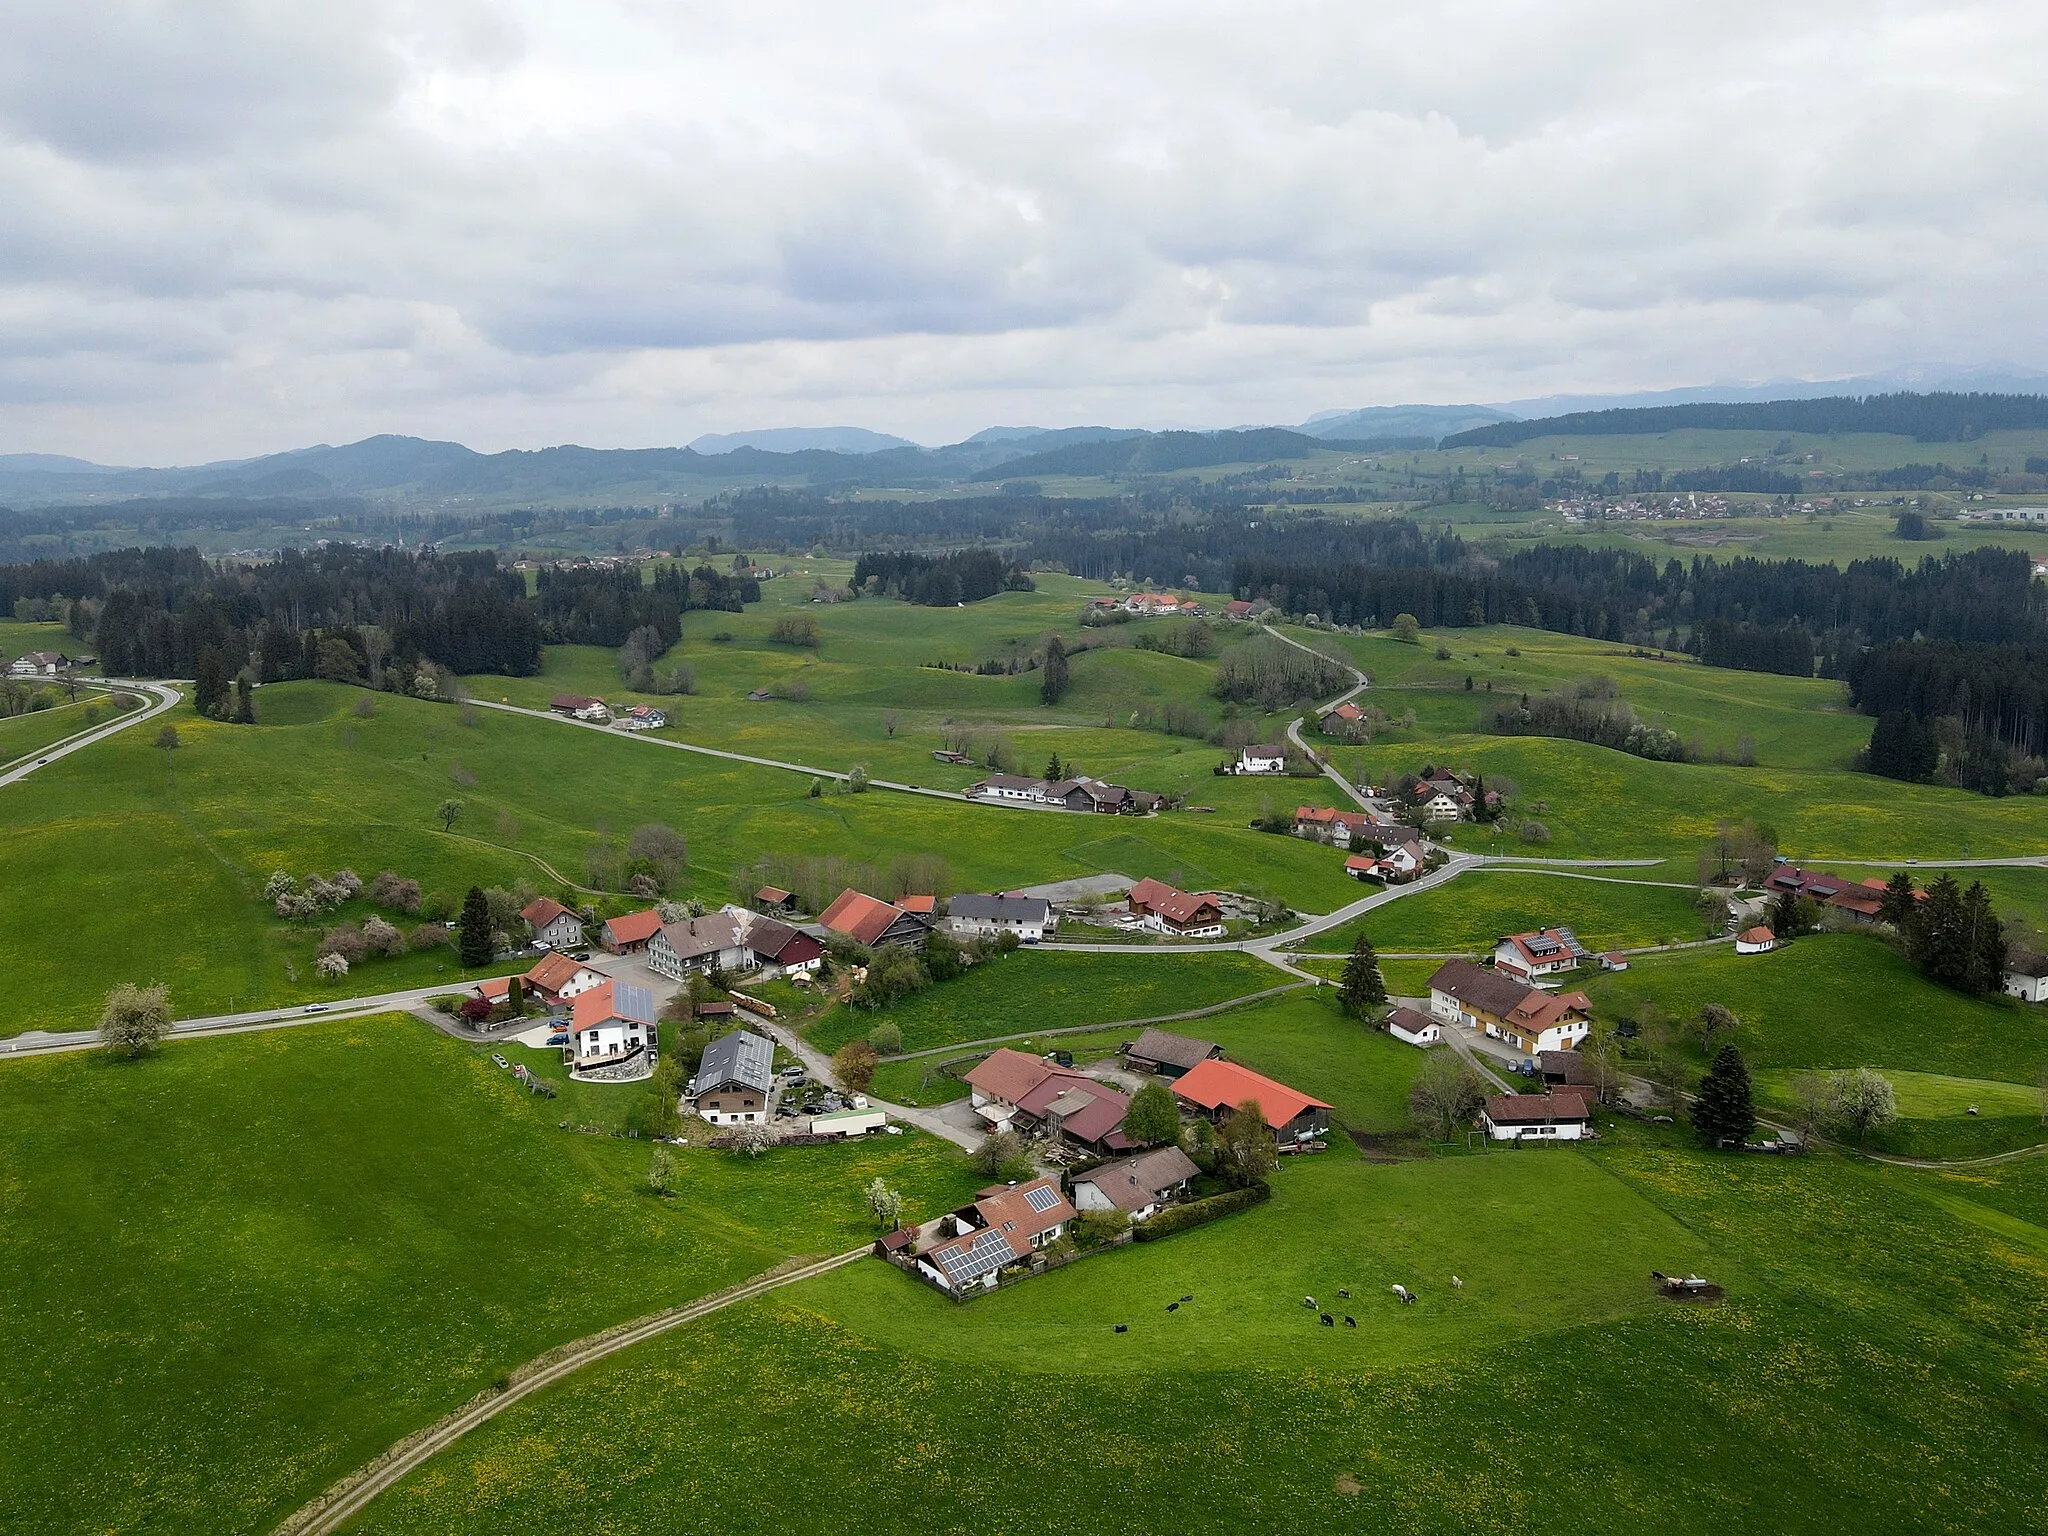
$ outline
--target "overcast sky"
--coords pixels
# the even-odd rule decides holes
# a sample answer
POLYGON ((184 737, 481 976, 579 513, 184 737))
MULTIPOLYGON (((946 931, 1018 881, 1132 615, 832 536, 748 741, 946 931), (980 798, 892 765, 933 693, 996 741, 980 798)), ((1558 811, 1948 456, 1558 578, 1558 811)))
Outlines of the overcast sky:
POLYGON ((2048 366, 2048 7, 2035 0, 1974 4, 1368 0, 1008 0, 553 0, 7 0, 0 7, 0 447, 134 463, 192 462, 393 431, 455 438, 477 447, 677 444, 709 430, 850 423, 940 443, 993 423, 1225 426, 1374 403, 1483 400, 1941 365, 2048 366))

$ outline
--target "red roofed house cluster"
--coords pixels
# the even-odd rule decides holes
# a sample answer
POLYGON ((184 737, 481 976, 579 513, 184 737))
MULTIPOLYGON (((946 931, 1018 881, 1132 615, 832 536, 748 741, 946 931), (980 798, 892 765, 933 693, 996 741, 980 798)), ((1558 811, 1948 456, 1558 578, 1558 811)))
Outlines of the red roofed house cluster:
POLYGON ((900 903, 887 902, 848 887, 820 915, 820 923, 830 931, 842 934, 869 948, 922 945, 933 924, 934 901, 929 897, 907 897, 900 903))
POLYGON ((1459 959, 1445 963, 1430 979, 1430 1011, 1446 1022, 1476 1029, 1533 1057, 1540 1051, 1574 1049, 1590 1030, 1590 1001, 1583 992, 1554 993, 1541 990, 1504 973, 1459 959))
POLYGON ((1169 1085, 1176 1097, 1187 1107, 1218 1124, 1224 1124, 1246 1102, 1257 1103, 1278 1144, 1286 1147, 1317 1139, 1328 1133, 1330 1105, 1232 1062, 1213 1057, 1200 1062, 1169 1085))
POLYGON ((1127 1139, 1122 1128, 1130 1100, 1122 1091, 1081 1073, 1008 1048, 999 1048, 966 1074, 973 1110, 992 1129, 1042 1130, 1050 1136, 1100 1154, 1134 1150, 1137 1144, 1127 1139))

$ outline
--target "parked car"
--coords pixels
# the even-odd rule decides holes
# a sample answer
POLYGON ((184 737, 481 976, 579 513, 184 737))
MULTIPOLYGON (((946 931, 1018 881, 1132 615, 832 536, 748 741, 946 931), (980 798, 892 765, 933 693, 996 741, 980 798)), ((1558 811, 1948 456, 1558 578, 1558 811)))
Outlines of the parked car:
POLYGON ((509 1064, 506 1058, 500 1053, 492 1053, 491 1059, 494 1064, 502 1069, 509 1068, 509 1064))
POLYGON ((547 1037, 546 1044, 550 1046, 567 1046, 570 1042, 570 1035, 564 1031, 551 1034, 547 1037))

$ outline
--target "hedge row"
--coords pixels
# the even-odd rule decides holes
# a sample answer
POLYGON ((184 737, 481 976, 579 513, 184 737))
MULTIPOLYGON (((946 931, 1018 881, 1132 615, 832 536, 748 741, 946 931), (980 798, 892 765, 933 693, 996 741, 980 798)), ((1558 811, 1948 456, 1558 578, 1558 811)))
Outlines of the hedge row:
POLYGON ((1134 1238, 1140 1242, 1156 1240, 1262 1203, 1270 1197, 1270 1188, 1263 1183, 1211 1196, 1183 1205, 1169 1206, 1134 1227, 1134 1238))

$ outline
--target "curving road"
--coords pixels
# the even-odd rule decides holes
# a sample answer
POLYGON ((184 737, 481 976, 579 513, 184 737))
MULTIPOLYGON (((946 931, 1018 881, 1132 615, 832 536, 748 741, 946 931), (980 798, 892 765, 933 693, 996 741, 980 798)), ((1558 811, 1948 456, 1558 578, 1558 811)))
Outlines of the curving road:
POLYGON ((162 714, 180 702, 183 696, 175 686, 165 683, 90 678, 84 680, 113 690, 139 694, 150 701, 144 709, 131 711, 104 724, 87 729, 50 745, 22 760, 13 768, 0 774, 0 787, 21 781, 40 769, 126 729, 162 714))

